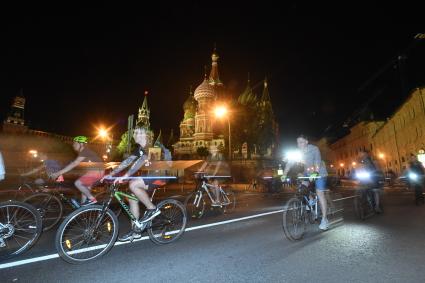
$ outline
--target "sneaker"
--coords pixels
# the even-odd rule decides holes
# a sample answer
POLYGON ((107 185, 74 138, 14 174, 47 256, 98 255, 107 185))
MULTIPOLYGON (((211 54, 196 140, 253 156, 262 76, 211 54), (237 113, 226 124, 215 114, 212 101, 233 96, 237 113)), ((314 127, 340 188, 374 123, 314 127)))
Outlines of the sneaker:
POLYGON ((320 224, 319 227, 320 230, 325 230, 329 229, 329 224, 327 219, 322 219, 320 224))
POLYGON ((84 206, 95 204, 97 203, 97 201, 95 198, 90 200, 88 199, 84 202, 79 205, 84 206))
POLYGON ((142 223, 146 222, 151 220, 160 214, 161 214, 161 211, 157 208, 153 209, 148 209, 145 214, 143 218, 139 221, 142 223))
POLYGON ((122 242, 129 241, 133 241, 135 239, 140 239, 142 235, 141 236, 141 232, 136 231, 132 229, 129 232, 118 238, 118 240, 122 242))

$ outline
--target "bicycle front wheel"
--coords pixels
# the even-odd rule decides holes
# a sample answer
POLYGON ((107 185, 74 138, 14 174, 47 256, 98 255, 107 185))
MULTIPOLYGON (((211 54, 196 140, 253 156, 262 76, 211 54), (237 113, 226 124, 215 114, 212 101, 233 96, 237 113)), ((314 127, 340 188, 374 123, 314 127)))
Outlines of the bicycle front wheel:
POLYGON ((204 215, 206 206, 206 202, 202 193, 198 191, 192 193, 186 198, 185 202, 185 206, 187 210, 189 216, 193 218, 200 218, 204 215))
POLYGON ((168 199, 158 203, 157 208, 162 212, 150 222, 148 226, 148 233, 151 240, 155 243, 160 245, 170 243, 175 241, 182 236, 185 230, 187 222, 187 215, 185 207, 182 203, 176 200, 172 199, 168 199))
POLYGON ((43 231, 47 231, 54 227, 60 220, 63 214, 63 205, 60 199, 52 194, 46 193, 36 193, 24 199, 24 202, 28 203, 35 207, 39 212, 42 218, 43 226, 43 231))
POLYGON ((235 195, 233 191, 229 189, 226 190, 221 192, 220 193, 220 202, 221 202, 223 206, 222 207, 223 213, 228 214, 228 213, 232 213, 234 211, 236 204, 236 199, 235 195))
POLYGON ((20 254, 32 247, 42 233, 42 221, 40 215, 36 209, 30 205, 25 203, 14 201, 10 201, 6 202, 0 203, 0 261, 20 254))
POLYGON ((305 233, 306 229, 305 209, 301 199, 295 198, 291 198, 287 203, 283 213, 283 229, 285 234, 288 239, 294 241, 302 239, 305 233))
POLYGON ((97 205, 92 205, 85 207, 81 207, 70 214, 61 224, 56 234, 55 243, 56 248, 61 258, 70 263, 78 264, 95 259, 107 253, 113 246, 116 240, 118 233, 118 220, 114 213, 109 209, 102 213, 103 206, 97 205))

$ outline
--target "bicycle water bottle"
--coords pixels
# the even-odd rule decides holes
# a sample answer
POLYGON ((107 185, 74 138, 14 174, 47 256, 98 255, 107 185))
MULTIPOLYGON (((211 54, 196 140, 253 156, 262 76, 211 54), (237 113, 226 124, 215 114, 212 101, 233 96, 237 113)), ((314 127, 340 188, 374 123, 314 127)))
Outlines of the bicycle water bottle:
POLYGON ((75 209, 77 209, 81 207, 81 206, 78 202, 78 201, 73 198, 70 199, 70 200, 75 209))

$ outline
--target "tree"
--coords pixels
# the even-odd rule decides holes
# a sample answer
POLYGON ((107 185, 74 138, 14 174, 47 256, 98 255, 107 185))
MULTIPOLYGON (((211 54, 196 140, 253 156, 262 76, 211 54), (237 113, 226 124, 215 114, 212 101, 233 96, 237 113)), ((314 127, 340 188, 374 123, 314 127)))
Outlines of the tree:
MULTIPOLYGON (((127 152, 128 140, 128 131, 127 131, 121 136, 121 140, 117 147, 117 149, 118 153, 122 156, 127 152)), ((132 139, 130 139, 130 148, 133 148, 134 146, 134 140, 132 139)))
POLYGON ((206 159, 206 158, 209 154, 209 152, 207 148, 205 147, 201 147, 197 148, 197 153, 202 159, 206 159))

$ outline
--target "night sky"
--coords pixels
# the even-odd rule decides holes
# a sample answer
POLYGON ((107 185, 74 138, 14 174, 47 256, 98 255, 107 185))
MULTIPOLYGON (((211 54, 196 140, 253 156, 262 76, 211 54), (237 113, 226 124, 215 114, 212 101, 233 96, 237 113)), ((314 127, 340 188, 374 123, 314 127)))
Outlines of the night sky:
POLYGON ((194 88, 202 82, 205 64, 210 68, 214 42, 218 47, 220 77, 231 94, 236 98, 246 85, 248 71, 253 85, 261 85, 254 90, 260 95, 262 90, 261 82, 267 75, 275 114, 279 123, 283 142, 292 141, 295 134, 302 133, 319 138, 329 126, 336 129, 347 119, 352 118, 368 105, 378 118, 387 117, 407 94, 408 89, 425 84, 425 39, 412 45, 416 33, 425 33, 425 21, 415 13, 419 7, 397 7, 341 4, 337 6, 313 6, 307 2, 290 1, 281 3, 279 7, 264 2, 232 4, 208 1, 206 5, 189 3, 172 6, 165 4, 155 7, 99 7, 93 11, 79 12, 68 16, 34 10, 30 13, 17 10, 4 15, 2 22, 0 119, 5 119, 12 98, 22 90, 27 100, 25 116, 30 128, 68 135, 93 135, 95 125, 115 125, 114 131, 117 136, 125 129, 128 115, 135 114, 142 103, 145 89, 149 91, 148 100, 151 111, 151 123, 156 133, 160 128, 167 133, 173 127, 176 134, 183 115, 182 103, 187 98, 190 84, 194 88), (410 47, 403 62, 403 72, 401 77, 395 59, 410 47))

